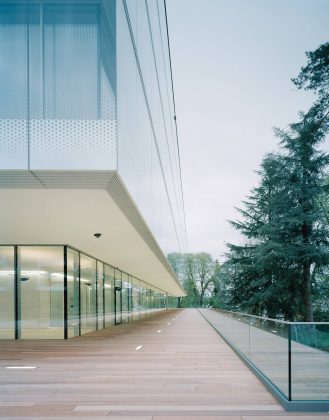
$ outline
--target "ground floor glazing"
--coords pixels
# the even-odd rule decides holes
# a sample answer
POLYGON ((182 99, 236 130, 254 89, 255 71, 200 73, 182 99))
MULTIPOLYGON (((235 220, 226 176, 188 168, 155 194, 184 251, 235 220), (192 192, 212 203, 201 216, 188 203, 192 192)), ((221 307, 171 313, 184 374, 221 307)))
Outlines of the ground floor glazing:
POLYGON ((23 245, 11 246, 0 246, 0 339, 56 338, 69 338, 110 327, 119 324, 144 318, 158 311, 177 306, 177 298, 171 297, 165 292, 114 267, 69 246, 60 245, 50 246, 23 245))

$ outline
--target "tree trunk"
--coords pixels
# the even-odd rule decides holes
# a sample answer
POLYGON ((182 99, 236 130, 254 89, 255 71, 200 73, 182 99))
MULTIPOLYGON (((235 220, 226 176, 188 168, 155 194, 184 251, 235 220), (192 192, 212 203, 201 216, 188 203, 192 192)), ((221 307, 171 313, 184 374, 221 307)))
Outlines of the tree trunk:
POLYGON ((312 297, 311 282, 311 264, 309 259, 307 259, 303 264, 303 296, 305 312, 305 320, 308 322, 314 322, 313 313, 312 297))
POLYGON ((204 291, 205 290, 202 290, 200 294, 200 307, 203 307, 204 291))

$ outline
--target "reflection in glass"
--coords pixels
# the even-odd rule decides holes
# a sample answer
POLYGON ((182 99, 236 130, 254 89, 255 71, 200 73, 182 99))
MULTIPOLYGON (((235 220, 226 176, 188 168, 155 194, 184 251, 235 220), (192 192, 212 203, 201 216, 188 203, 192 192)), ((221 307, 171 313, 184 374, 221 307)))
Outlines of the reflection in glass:
POLYGON ((20 322, 21 330, 21 338, 64 338, 64 248, 61 246, 23 246, 18 248, 20 265, 19 278, 18 276, 21 300, 21 318, 20 322))
POLYGON ((0 55, 1 59, 0 74, 0 169, 27 169, 28 140, 28 97, 27 60, 28 20, 28 6, 25 4, 14 4, 14 2, 8 2, 4 4, 0 3, 0 55))
POLYGON ((131 301, 132 319, 134 321, 139 319, 140 315, 139 316, 140 308, 140 281, 135 278, 132 278, 132 279, 131 301))
POLYGON ((105 328, 115 325, 115 311, 114 284, 114 268, 105 264, 104 267, 104 297, 105 303, 104 301, 105 311, 105 328))
POLYGON ((98 261, 97 262, 97 310, 98 316, 97 329, 100 330, 104 328, 104 299, 103 301, 104 293, 104 271, 103 264, 98 261))
POLYGON ((122 323, 122 272, 116 269, 115 272, 115 324, 119 324, 122 323))
POLYGON ((128 322, 129 318, 129 295, 130 291, 129 278, 127 274, 126 273, 122 273, 122 322, 128 322))
POLYGON ((165 308, 166 295, 157 289, 121 271, 81 253, 67 246, 17 246, 17 294, 15 288, 15 246, 0 246, 0 338, 15 338, 15 325, 18 338, 65 338, 65 320, 67 327, 67 338, 74 337, 122 323, 137 320, 146 317, 154 312, 165 308), (67 317, 64 321, 64 276, 65 260, 66 262, 66 281, 67 317))
POLYGON ((96 331, 96 260, 86 256, 84 254, 80 254, 80 299, 81 335, 89 332, 96 331))
POLYGON ((28 163, 34 168, 81 169, 116 168, 116 83, 115 0, 101 0, 96 2, 36 0, 5 0, 0 2, 0 54, 2 58, 0 68, 0 167, 6 169, 27 169, 28 163))
POLYGON ((46 118, 70 119, 74 118, 97 119, 97 74, 98 70, 97 43, 98 32, 97 11, 97 5, 65 4, 45 4, 43 8, 44 40, 45 47, 43 52, 44 68, 45 75, 44 80, 44 87, 45 91, 43 96, 45 100, 44 109, 46 118))
POLYGON ((291 362, 292 366, 291 387, 293 400, 329 400, 329 395, 328 391, 329 387, 329 323, 296 323, 290 325, 291 331, 291 362))
POLYGON ((117 20, 117 95, 118 145, 119 172, 146 221, 166 254, 174 249, 184 250, 186 241, 182 191, 180 187, 180 174, 177 144, 172 116, 174 112, 173 96, 170 84, 170 67, 164 5, 163 2, 151 1, 127 1, 127 8, 131 29, 127 24, 127 20, 123 2, 117 2, 116 16, 117 20), (139 60, 139 69, 136 64, 134 46, 136 48, 139 60), (130 40, 133 33, 134 45, 130 40), (146 103, 150 104, 149 113, 146 103))
POLYGON ((79 334, 79 254, 77 251, 67 248, 67 318, 68 334, 68 338, 80 335, 79 334))
POLYGON ((14 246, 0 246, 0 339, 15 339, 15 290, 14 261, 14 246))
POLYGON ((168 296, 167 300, 168 304, 168 308, 178 308, 178 298, 173 296, 168 296))

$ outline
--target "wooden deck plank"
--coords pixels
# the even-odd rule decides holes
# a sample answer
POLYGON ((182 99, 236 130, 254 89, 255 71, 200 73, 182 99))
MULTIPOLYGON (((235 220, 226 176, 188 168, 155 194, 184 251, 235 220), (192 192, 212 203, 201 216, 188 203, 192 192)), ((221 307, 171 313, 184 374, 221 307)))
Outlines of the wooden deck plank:
MULTIPOLYGON (((247 419, 288 416, 292 419, 291 413, 286 413, 251 372, 196 310, 188 309, 158 314, 152 318, 120 326, 68 340, 42 340, 0 341, 0 416, 12 419, 50 418, 99 418, 147 420, 178 419, 221 419, 242 420, 243 416, 247 419), (36 366, 35 370, 10 370, 6 366, 36 366)), ((309 418, 322 420, 326 416, 318 414, 309 418)))

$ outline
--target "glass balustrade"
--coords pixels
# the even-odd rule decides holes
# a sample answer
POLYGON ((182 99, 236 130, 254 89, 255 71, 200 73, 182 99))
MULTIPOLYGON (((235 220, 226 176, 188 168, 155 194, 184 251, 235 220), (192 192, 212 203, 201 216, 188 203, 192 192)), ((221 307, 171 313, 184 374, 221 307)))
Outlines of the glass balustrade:
POLYGON ((329 322, 290 322, 222 310, 206 309, 200 309, 201 312, 211 325, 219 332, 221 336, 261 373, 272 385, 275 389, 289 401, 329 401, 329 322))

